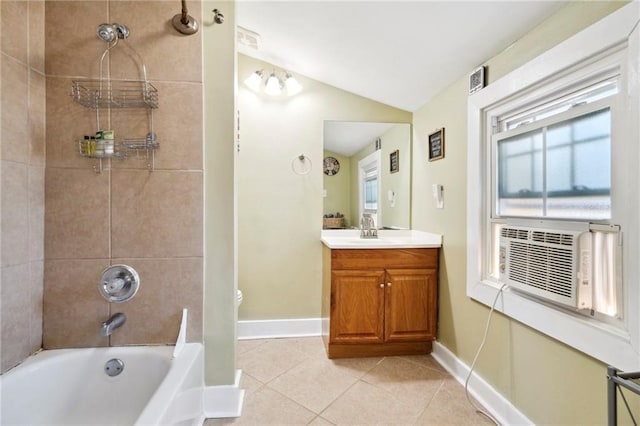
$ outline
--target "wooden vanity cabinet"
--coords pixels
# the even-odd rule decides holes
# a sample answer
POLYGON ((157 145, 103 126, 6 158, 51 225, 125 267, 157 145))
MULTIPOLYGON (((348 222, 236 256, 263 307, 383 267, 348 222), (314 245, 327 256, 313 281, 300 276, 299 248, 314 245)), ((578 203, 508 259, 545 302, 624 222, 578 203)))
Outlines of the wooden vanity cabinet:
POLYGON ((437 317, 437 279, 438 249, 330 249, 324 246, 323 293, 323 337, 329 358, 414 354, 422 354, 431 352, 431 342, 436 339, 437 317))

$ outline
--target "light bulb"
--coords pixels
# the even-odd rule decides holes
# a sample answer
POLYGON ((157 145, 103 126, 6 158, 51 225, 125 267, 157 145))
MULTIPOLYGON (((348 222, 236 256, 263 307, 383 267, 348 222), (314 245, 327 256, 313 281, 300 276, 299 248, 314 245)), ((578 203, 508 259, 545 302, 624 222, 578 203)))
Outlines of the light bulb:
POLYGON ((281 94, 281 84, 279 79, 275 74, 275 72, 273 72, 268 79, 266 83, 265 89, 265 93, 269 95, 276 96, 281 94))
POLYGON ((297 94, 302 90, 302 86, 299 83, 292 75, 287 73, 286 76, 285 84, 288 96, 292 96, 297 94))
POLYGON ((254 91, 258 92, 260 88, 260 86, 262 79, 262 70, 258 70, 253 73, 244 81, 245 85, 254 91))

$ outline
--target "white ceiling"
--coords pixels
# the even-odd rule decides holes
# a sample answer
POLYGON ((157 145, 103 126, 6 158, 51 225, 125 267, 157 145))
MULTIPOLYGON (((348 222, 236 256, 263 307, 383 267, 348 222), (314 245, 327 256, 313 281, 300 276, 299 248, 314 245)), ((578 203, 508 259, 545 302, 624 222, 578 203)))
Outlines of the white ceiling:
POLYGON ((381 136, 397 123, 354 122, 336 121, 330 121, 328 120, 324 122, 323 136, 324 142, 324 149, 340 154, 349 158, 366 146, 374 142, 377 138, 381 136))
POLYGON ((551 1, 299 1, 258 1, 238 0, 237 4, 237 24, 260 35, 260 51, 239 44, 239 52, 333 86, 407 111, 414 111, 443 89, 502 51, 553 13, 565 2, 551 1))

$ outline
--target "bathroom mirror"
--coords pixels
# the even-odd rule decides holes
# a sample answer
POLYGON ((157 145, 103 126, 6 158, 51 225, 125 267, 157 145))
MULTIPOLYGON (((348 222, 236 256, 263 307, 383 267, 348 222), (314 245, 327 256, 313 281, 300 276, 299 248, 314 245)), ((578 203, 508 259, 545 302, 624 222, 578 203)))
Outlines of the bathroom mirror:
POLYGON ((374 217, 375 225, 380 229, 410 229, 411 183, 411 124, 400 123, 358 122, 332 121, 326 120, 323 127, 324 156, 323 173, 323 229, 341 229, 358 228, 363 213, 369 213, 374 217), (338 213, 345 218, 336 217, 338 213))

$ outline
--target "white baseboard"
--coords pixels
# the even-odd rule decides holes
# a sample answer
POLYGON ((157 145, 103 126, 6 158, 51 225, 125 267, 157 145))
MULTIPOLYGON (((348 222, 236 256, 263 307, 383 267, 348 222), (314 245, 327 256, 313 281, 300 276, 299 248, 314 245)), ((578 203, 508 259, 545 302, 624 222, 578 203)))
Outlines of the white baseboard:
POLYGON ((239 340, 271 338, 300 337, 317 336, 321 336, 321 318, 305 318, 303 319, 287 319, 265 320, 254 320, 238 321, 237 328, 237 335, 239 340))
POLYGON ((209 386, 205 386, 203 392, 203 410, 205 418, 222 418, 241 417, 245 391, 240 387, 241 370, 236 370, 234 385, 209 386))
MULTIPOLYGON (((490 412, 500 424, 512 426, 521 425, 534 425, 534 423, 518 410, 511 402, 506 399, 499 393, 488 383, 474 372, 469 382, 469 393, 484 407, 490 412)), ((467 376, 469 372, 469 367, 461 361, 450 351, 444 346, 436 341, 433 345, 432 357, 439 363, 460 383, 464 385, 467 376)))

